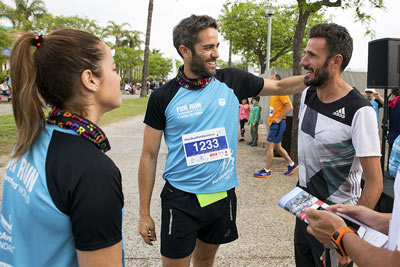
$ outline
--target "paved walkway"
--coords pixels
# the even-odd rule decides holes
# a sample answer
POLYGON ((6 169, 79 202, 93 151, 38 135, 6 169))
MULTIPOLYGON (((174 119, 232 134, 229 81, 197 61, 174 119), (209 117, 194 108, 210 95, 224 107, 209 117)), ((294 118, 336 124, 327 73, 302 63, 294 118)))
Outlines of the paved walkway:
MULTIPOLYGON (((232 243, 221 246, 214 266, 220 267, 224 266, 294 266, 293 249, 293 239, 294 217, 280 208, 277 204, 281 196, 294 187, 297 181, 297 176, 286 177, 282 173, 287 170, 283 160, 279 158, 274 160, 274 177, 266 179, 257 179, 252 176, 253 171, 263 165, 265 154, 264 149, 260 147, 252 148, 241 142, 238 149, 238 172, 240 185, 237 189, 238 201, 238 216, 239 239, 232 243)), ((139 161, 142 147, 143 123, 143 115, 110 125, 104 129, 111 142, 112 148, 107 154, 116 162, 122 173, 125 198, 125 207, 124 230, 126 241, 125 245, 127 266, 162 266, 159 251, 159 241, 152 247, 145 244, 137 232, 138 218, 138 194, 137 177, 139 161)), ((157 176, 151 206, 151 212, 156 225, 156 232, 159 237, 160 223, 160 194, 163 184, 161 177, 166 158, 167 148, 162 144, 158 159, 157 176)), ((260 136, 261 141, 265 136, 260 136)))
MULTIPOLYGON (((261 146, 252 148, 241 142, 238 147, 238 174, 240 185, 236 190, 238 198, 238 210, 237 221, 239 232, 239 239, 229 244, 222 245, 218 252, 215 264, 216 267, 235 266, 251 267, 266 266, 294 266, 293 241, 294 217, 287 212, 278 207, 277 203, 281 196, 294 187, 297 181, 296 175, 287 177, 282 174, 286 169, 282 158, 274 159, 273 168, 273 178, 257 179, 252 176, 253 171, 263 166, 265 157, 265 151, 261 146)), ((161 260, 159 250, 159 240, 152 246, 146 245, 137 232, 138 218, 138 201, 139 203, 137 180, 138 167, 142 146, 143 131, 144 127, 143 120, 143 114, 103 127, 110 140, 112 148, 108 153, 120 169, 123 177, 123 187, 125 198, 125 209, 124 226, 126 266, 136 266, 140 267, 155 266, 161 266, 161 260)), ((151 207, 151 212, 156 225, 156 232, 159 237, 160 223, 160 200, 159 195, 163 185, 161 177, 166 158, 167 148, 162 144, 158 160, 157 174, 151 207)), ((260 140, 265 140, 265 135, 261 129, 260 140)), ((0 170, 0 177, 4 177, 4 166, 0 170)), ((246 135, 251 132, 247 130, 246 135)))

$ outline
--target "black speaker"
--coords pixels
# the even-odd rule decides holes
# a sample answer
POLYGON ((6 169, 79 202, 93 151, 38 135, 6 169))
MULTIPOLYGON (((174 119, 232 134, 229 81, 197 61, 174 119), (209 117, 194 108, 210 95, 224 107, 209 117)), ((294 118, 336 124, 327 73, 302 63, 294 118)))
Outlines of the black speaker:
POLYGON ((368 66, 367 83, 367 87, 372 88, 400 88, 400 39, 396 38, 385 38, 374 40, 369 42, 368 53, 368 66))

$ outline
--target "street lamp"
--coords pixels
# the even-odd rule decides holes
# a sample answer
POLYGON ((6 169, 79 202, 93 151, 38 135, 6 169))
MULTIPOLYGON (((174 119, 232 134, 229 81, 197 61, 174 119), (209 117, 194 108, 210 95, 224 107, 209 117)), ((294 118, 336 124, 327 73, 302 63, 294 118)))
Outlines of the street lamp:
POLYGON ((270 75, 269 74, 270 64, 270 56, 271 38, 271 33, 272 15, 276 12, 275 9, 272 7, 265 7, 264 10, 268 17, 268 27, 267 46, 267 50, 266 69, 266 74, 270 75))

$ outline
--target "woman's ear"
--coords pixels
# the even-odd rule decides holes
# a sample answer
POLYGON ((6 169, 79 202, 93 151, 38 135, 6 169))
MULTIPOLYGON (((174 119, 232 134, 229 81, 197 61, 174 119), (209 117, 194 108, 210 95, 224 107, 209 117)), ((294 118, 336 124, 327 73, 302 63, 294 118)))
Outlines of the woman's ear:
POLYGON ((98 90, 99 83, 99 79, 93 74, 91 70, 87 69, 83 71, 81 75, 81 81, 84 87, 90 91, 95 92, 98 90))

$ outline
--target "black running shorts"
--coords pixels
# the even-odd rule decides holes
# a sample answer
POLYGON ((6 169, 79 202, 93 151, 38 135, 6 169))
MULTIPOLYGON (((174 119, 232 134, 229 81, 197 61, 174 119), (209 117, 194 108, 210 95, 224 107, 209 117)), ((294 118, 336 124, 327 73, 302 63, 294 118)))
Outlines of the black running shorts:
POLYGON ((213 244, 220 244, 232 242, 238 238, 236 223, 236 209, 237 205, 235 189, 229 189, 227 197, 209 205, 201 208, 199 203, 195 194, 185 192, 175 188, 167 181, 161 193, 162 209, 161 242, 161 254, 166 257, 177 259, 184 258, 190 255, 194 250, 197 238, 206 243, 213 244))

